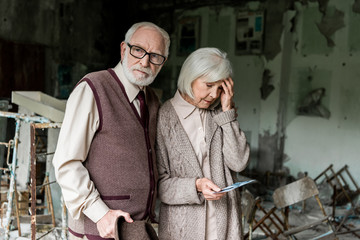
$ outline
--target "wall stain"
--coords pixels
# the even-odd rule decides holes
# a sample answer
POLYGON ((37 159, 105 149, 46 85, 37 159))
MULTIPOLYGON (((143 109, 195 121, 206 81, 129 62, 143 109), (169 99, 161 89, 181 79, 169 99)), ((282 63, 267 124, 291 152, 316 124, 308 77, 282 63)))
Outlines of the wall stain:
POLYGON ((332 14, 327 11, 327 13, 323 15, 321 22, 316 24, 320 32, 324 35, 327 40, 327 43, 328 47, 334 47, 335 45, 334 41, 332 40, 332 36, 333 36, 335 32, 344 27, 345 27, 344 20, 344 12, 336 9, 335 10, 332 14))

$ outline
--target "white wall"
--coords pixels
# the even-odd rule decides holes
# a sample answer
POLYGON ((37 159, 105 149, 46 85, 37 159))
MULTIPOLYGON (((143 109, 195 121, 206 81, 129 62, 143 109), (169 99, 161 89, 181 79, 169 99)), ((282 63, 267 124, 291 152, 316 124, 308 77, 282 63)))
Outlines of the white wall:
MULTIPOLYGON (((332 36, 336 46, 329 50, 325 48, 317 53, 311 53, 303 43, 307 41, 304 30, 304 24, 309 24, 309 17, 315 22, 320 20, 321 15, 318 11, 318 4, 311 4, 307 7, 298 6, 299 19, 297 23, 298 43, 299 51, 293 51, 292 70, 289 92, 289 106, 295 106, 299 91, 298 80, 308 73, 314 77, 310 84, 313 88, 320 87, 326 87, 326 95, 323 99, 323 103, 330 111, 332 116, 328 119, 314 116, 299 116, 289 114, 286 132, 285 153, 288 159, 285 165, 290 168, 292 174, 296 176, 298 172, 308 172, 310 177, 316 177, 331 164, 335 165, 333 169, 337 171, 347 164, 351 175, 355 178, 356 182, 360 183, 360 121, 360 86, 359 82, 360 76, 360 57, 359 50, 353 40, 360 32, 350 31, 353 25, 360 25, 360 14, 355 14, 351 8, 354 1, 329 1, 329 9, 335 8, 344 12, 344 26, 332 36), (307 51, 306 57, 301 53, 307 51)), ((325 38, 320 35, 314 37, 313 41, 317 44, 326 44, 325 38)))
MULTIPOLYGON (((237 9, 230 7, 205 7, 192 10, 180 11, 177 17, 186 16, 201 16, 200 42, 200 47, 216 46, 222 49, 228 53, 234 68, 235 92, 235 101, 238 108, 240 126, 247 134, 252 149, 250 168, 259 169, 258 156, 259 144, 262 140, 262 148, 268 148, 269 159, 275 158, 277 149, 272 149, 274 145, 267 146, 264 140, 267 136, 276 145, 283 133, 285 138, 284 155, 283 159, 285 167, 289 168, 290 174, 297 178, 299 172, 308 172, 309 176, 314 178, 332 163, 335 171, 347 164, 352 175, 360 184, 360 124, 360 87, 358 83, 360 75, 360 34, 356 30, 360 24, 360 14, 355 14, 352 10, 353 0, 339 1, 333 0, 327 5, 330 12, 336 9, 344 12, 344 27, 340 28, 332 37, 335 47, 328 47, 325 37, 320 32, 316 25, 321 21, 322 15, 316 2, 308 2, 308 6, 297 3, 295 11, 284 12, 284 33, 279 41, 282 50, 271 60, 266 61, 263 55, 235 55, 235 30, 237 9), (326 88, 326 93, 321 102, 331 113, 330 119, 313 116, 301 116, 296 113, 297 106, 307 92, 318 87, 326 88), (276 89, 265 99, 260 98, 260 91, 263 69, 270 69, 272 77, 271 82, 276 89), (290 32, 292 16, 296 18, 294 31, 290 32)), ((174 70, 180 66, 185 58, 177 57, 169 60, 169 64, 174 70)), ((176 36, 173 36, 172 55, 176 54, 176 36)), ((177 81, 177 76, 173 74, 173 81, 177 81)), ((254 1, 253 6, 259 6, 254 1)))

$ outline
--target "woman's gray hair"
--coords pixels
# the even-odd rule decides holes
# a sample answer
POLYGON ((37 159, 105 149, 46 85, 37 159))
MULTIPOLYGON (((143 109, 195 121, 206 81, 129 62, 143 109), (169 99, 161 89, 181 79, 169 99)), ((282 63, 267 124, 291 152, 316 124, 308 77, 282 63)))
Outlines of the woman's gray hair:
POLYGON ((125 36, 125 42, 129 43, 133 35, 136 31, 138 29, 142 27, 144 28, 148 28, 155 29, 163 36, 165 45, 165 56, 168 57, 169 53, 170 42, 170 38, 169 35, 165 30, 158 26, 153 23, 149 22, 141 22, 133 24, 127 32, 125 36))
POLYGON ((230 62, 227 58, 227 54, 224 52, 216 48, 200 48, 189 55, 183 64, 179 75, 178 82, 178 90, 192 98, 194 98, 192 88, 192 82, 201 77, 206 77, 206 82, 215 82, 232 76, 232 67, 230 62))

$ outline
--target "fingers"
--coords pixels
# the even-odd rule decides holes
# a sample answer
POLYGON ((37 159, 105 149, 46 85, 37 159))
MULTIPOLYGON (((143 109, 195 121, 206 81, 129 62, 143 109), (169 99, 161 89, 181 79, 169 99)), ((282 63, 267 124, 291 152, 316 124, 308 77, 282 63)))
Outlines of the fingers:
POLYGON ((126 222, 132 223, 133 221, 133 220, 130 215, 130 214, 126 212, 122 212, 125 213, 119 216, 123 216, 126 222))
POLYGON ((227 94, 232 97, 234 95, 233 90, 234 83, 232 79, 233 78, 226 78, 228 79, 224 79, 223 83, 222 81, 222 86, 226 94, 227 94))
POLYGON ((133 222, 133 220, 130 215, 129 213, 119 210, 110 210, 96 223, 98 231, 101 237, 106 238, 115 238, 115 223, 118 217, 123 216, 126 222, 133 222))
POLYGON ((210 180, 206 178, 201 178, 196 181, 197 190, 203 193, 204 196, 206 200, 219 200, 223 195, 224 197, 225 193, 213 193, 221 190, 219 187, 210 180))
POLYGON ((216 191, 220 191, 221 189, 210 180, 206 178, 196 179, 196 187, 199 192, 203 192, 210 189, 211 190, 216 191))
POLYGON ((230 78, 226 78, 228 79, 224 79, 221 84, 223 89, 223 93, 221 95, 221 101, 222 109, 224 112, 234 108, 235 103, 234 105, 233 96, 234 94, 233 89, 234 83, 232 79, 230 78))
POLYGON ((206 200, 211 201, 213 201, 221 199, 226 193, 217 193, 213 191, 207 191, 203 193, 204 196, 206 200))
POLYGON ((212 196, 207 199, 208 200, 218 200, 222 198, 226 193, 216 193, 212 192, 212 196))

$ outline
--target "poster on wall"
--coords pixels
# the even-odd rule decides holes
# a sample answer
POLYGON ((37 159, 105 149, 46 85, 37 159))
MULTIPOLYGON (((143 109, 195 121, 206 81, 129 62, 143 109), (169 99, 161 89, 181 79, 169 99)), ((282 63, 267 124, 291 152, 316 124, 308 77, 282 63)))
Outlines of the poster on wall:
POLYGON ((238 12, 236 20, 236 38, 235 45, 236 43, 235 50, 237 55, 248 54, 258 54, 262 53, 263 47, 264 18, 263 12, 251 12, 245 11, 247 12, 238 12))
POLYGON ((199 47, 200 27, 200 17, 196 16, 192 17, 185 17, 179 20, 178 38, 177 45, 177 55, 180 56, 186 56, 195 50, 199 47))

